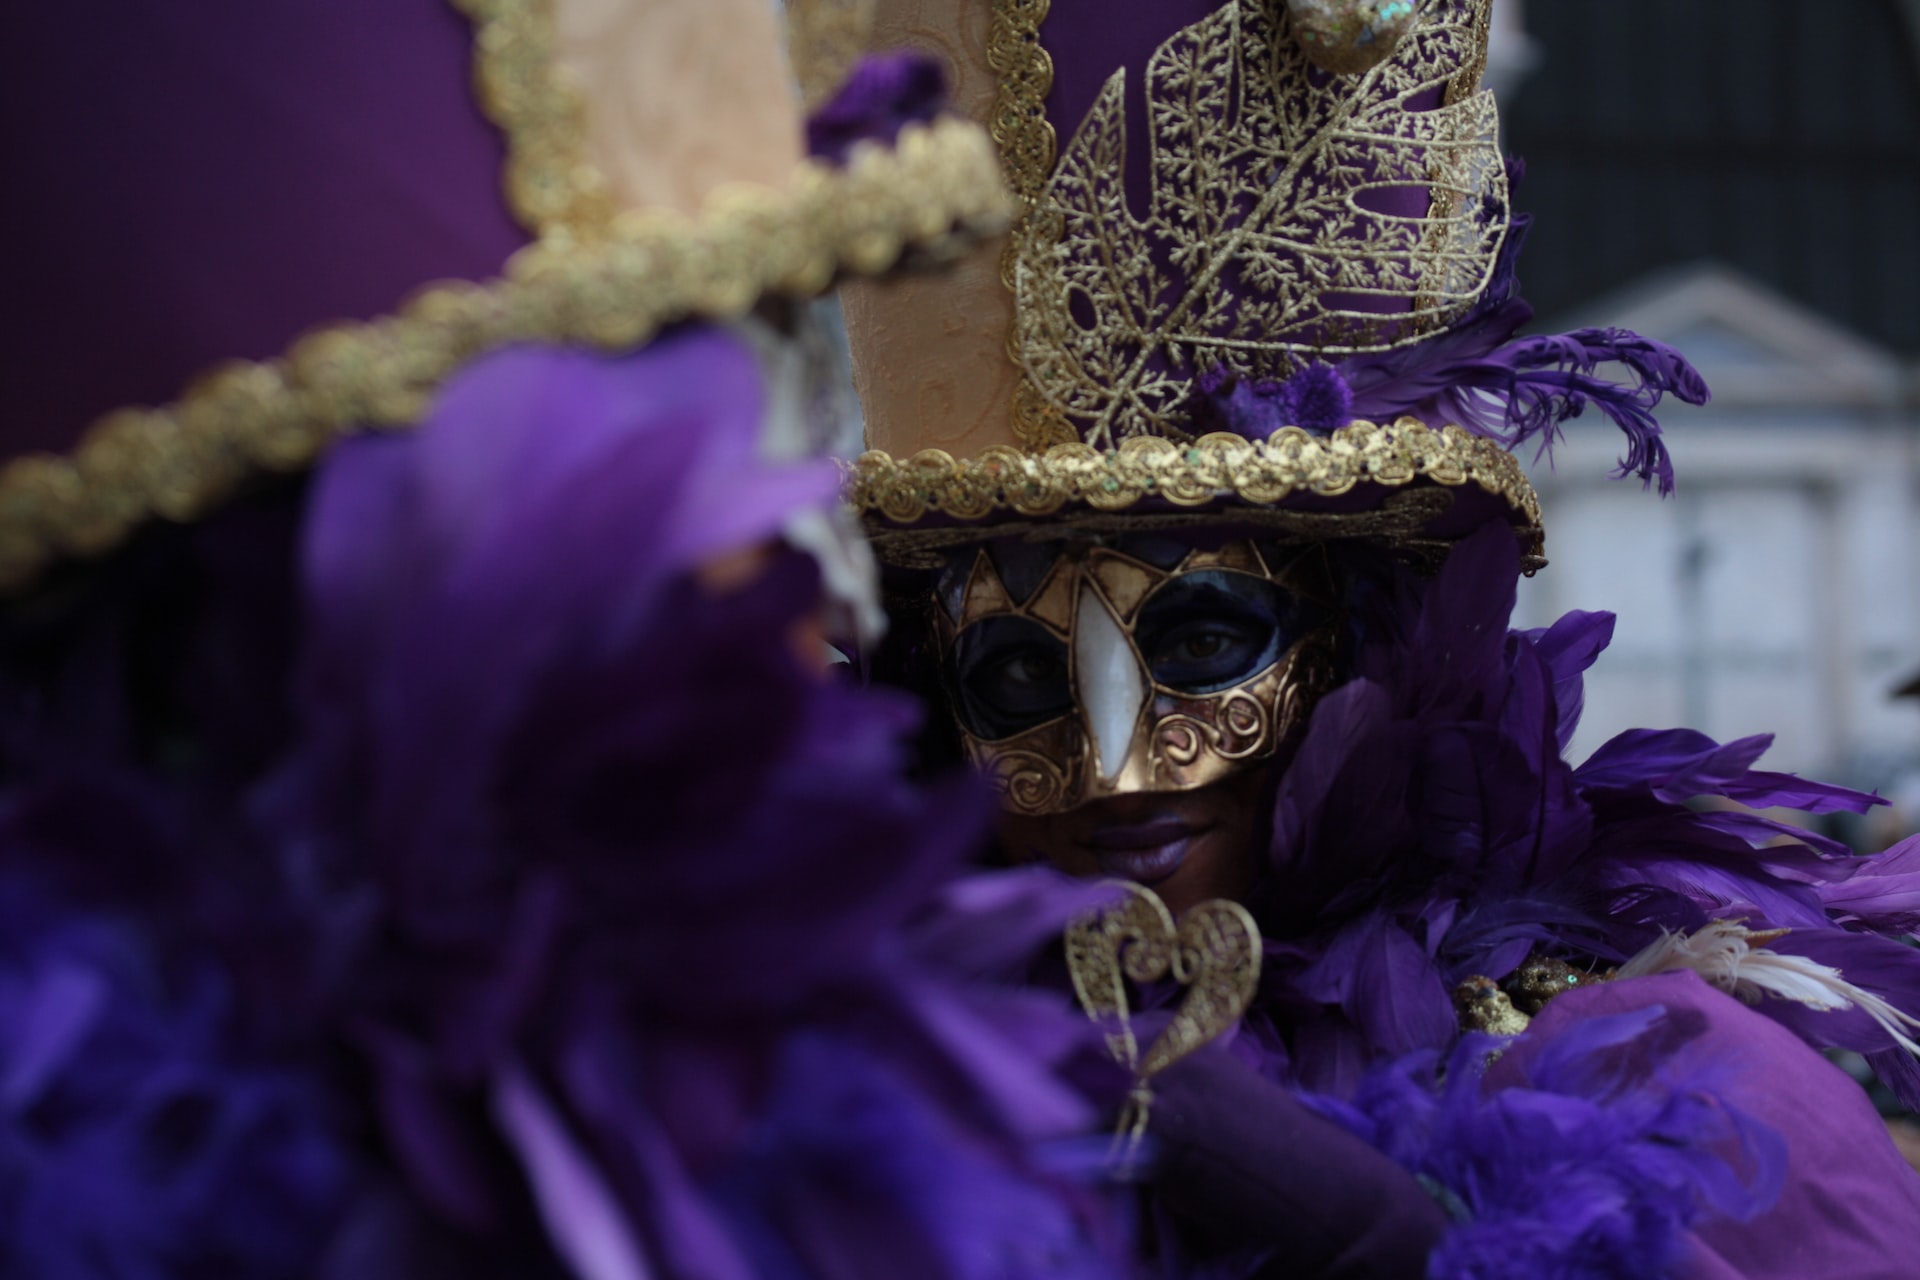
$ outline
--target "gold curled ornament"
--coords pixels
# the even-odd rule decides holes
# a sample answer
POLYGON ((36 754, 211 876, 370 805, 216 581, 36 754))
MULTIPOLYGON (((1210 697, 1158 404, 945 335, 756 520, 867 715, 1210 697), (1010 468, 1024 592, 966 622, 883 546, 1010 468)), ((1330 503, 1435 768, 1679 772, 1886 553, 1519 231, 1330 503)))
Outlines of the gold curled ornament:
POLYGON ((1250 912, 1239 903, 1217 899, 1196 904, 1176 922, 1164 902, 1149 889, 1134 882, 1114 881, 1122 896, 1116 904, 1073 921, 1065 932, 1065 953, 1075 993, 1085 1013, 1104 1030, 1109 1053, 1133 1075, 1133 1085, 1116 1127, 1115 1160, 1125 1170, 1146 1130, 1152 1101, 1151 1078, 1232 1028, 1249 1007, 1257 987, 1261 963, 1260 932, 1250 912), (1132 1024, 1127 982, 1144 983, 1170 978, 1187 990, 1166 1029, 1142 1052, 1132 1024))

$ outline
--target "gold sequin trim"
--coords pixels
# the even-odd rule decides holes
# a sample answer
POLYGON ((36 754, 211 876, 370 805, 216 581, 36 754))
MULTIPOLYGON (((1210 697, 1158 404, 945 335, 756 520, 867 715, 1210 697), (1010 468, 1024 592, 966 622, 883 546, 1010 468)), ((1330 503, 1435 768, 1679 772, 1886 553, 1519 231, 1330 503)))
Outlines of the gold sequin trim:
POLYGON ((371 427, 400 427, 418 420, 441 382, 476 356, 518 342, 580 343, 611 350, 631 349, 676 320, 737 318, 765 294, 817 294, 842 272, 876 274, 908 251, 939 258, 1005 226, 1010 208, 992 142, 979 127, 953 119, 903 130, 893 150, 863 145, 843 170, 804 162, 787 188, 721 187, 696 218, 656 211, 620 215, 592 245, 559 241, 532 244, 509 259, 502 280, 432 285, 388 317, 316 330, 273 361, 230 363, 205 376, 169 407, 119 410, 94 423, 72 456, 29 455, 0 470, 0 591, 19 591, 60 555, 98 555, 153 515, 182 521, 200 516, 253 473, 303 468, 342 434, 371 427))
POLYGON ((811 114, 836 94, 870 46, 874 0, 787 0, 784 10, 789 58, 801 90, 803 106, 811 114))
POLYGON ((555 51, 556 31, 547 0, 451 0, 475 25, 474 89, 483 111, 505 133, 508 151, 503 184, 509 207, 520 221, 541 237, 557 235, 590 238, 604 233, 617 213, 605 176, 588 158, 586 108, 555 51))
MULTIPOLYGON (((1045 98, 1053 83, 1053 64, 1038 34, 1051 0, 996 0, 989 32, 988 58, 998 82, 989 125, 1018 208, 1001 260, 1001 280, 1008 292, 1016 292, 1016 277, 1021 255, 1050 252, 1060 239, 1062 224, 1046 202, 1046 187, 1057 155, 1057 135, 1045 112, 1045 98)), ((1023 374, 1015 382, 1009 411, 1013 436, 1025 447, 1036 452, 1055 444, 1077 442, 1079 435, 1023 374)), ((1017 368, 1023 363, 1019 327, 1012 324, 1007 335, 1008 357, 1017 368)))
POLYGON ((1057 445, 1040 454, 1000 445, 964 462, 934 448, 898 460, 879 450, 863 454, 852 466, 848 498, 871 528, 884 554, 888 531, 936 516, 971 522, 1006 516, 1048 517, 1074 505, 1104 513, 1123 512, 1153 500, 1178 508, 1208 506, 1226 499, 1271 508, 1297 494, 1336 497, 1363 483, 1398 489, 1422 480, 1450 488, 1471 485, 1503 499, 1527 545, 1530 566, 1537 567, 1542 546, 1538 498, 1517 460, 1496 442, 1451 425, 1436 430, 1406 416, 1387 426, 1359 421, 1323 437, 1290 426, 1259 442, 1226 433, 1210 433, 1184 445, 1156 437, 1132 437, 1108 451, 1077 443, 1057 445))

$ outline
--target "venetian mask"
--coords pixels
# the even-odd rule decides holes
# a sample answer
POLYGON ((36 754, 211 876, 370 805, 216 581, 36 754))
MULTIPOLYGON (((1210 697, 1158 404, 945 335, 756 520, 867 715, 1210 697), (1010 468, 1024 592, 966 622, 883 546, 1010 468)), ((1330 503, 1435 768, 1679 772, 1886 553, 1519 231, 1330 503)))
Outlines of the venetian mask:
POLYGON ((1198 789, 1271 756, 1332 679, 1332 608, 1323 572, 1309 572, 1310 553, 1242 540, 1201 547, 1155 534, 1059 543, 1001 542, 971 549, 950 561, 940 580, 938 619, 956 719, 967 755, 998 784, 1006 808, 1019 814, 1050 814, 1110 796, 1198 789))

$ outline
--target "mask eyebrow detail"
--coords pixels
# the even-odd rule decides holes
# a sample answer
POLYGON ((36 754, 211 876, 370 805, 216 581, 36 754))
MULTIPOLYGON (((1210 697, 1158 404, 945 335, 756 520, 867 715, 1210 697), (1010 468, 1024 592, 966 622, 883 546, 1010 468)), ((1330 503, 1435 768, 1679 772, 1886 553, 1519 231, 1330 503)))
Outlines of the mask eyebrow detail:
POLYGON ((1073 678, 1076 696, 1087 725, 1094 764, 1101 778, 1109 784, 1120 775, 1151 691, 1144 669, 1131 641, 1098 592, 1083 584, 1077 605, 1073 638, 1073 678))

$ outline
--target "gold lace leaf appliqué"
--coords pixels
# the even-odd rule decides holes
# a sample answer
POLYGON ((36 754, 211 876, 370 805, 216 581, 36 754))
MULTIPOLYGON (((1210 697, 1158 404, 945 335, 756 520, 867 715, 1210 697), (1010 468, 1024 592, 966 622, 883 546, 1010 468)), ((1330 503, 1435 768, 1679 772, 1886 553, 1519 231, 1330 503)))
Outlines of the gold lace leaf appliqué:
POLYGON ((1175 34, 1156 51, 1146 70, 1152 177, 1149 208, 1138 217, 1126 194, 1125 69, 1114 72, 1057 164, 1040 210, 1015 227, 1018 347, 1033 389, 1099 448, 1138 434, 1184 439, 1193 378, 1218 365, 1245 376, 1282 377, 1307 359, 1386 349, 1415 341, 1456 318, 1487 285, 1505 231, 1505 184, 1491 94, 1454 92, 1457 77, 1478 59, 1486 0, 1432 0, 1393 56, 1359 77, 1332 77, 1313 69, 1290 34, 1281 0, 1238 0, 1175 34), (1368 194, 1408 188, 1428 191, 1432 205, 1424 218, 1380 213, 1368 194))

